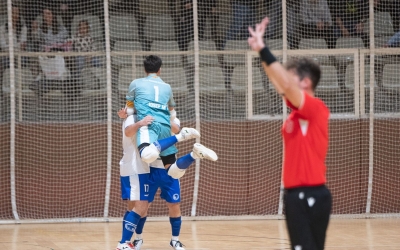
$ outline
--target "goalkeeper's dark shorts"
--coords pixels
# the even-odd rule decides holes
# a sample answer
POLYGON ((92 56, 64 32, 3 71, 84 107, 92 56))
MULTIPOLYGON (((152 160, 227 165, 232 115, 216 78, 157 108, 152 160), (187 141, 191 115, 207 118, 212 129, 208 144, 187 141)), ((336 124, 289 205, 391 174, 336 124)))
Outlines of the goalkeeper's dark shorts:
POLYGON ((326 236, 326 231, 328 226, 332 204, 332 199, 330 191, 324 186, 310 187, 304 187, 289 189, 285 189, 284 201, 286 216, 286 223, 291 243, 291 249, 314 250, 323 250, 326 236))

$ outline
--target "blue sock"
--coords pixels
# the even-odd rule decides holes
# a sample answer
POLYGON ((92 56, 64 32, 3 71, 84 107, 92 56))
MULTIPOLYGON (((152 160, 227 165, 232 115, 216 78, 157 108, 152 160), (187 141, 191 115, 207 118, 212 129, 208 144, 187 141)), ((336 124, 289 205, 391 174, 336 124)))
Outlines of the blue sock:
POLYGON ((191 155, 190 153, 186 155, 179 158, 176 162, 177 167, 180 169, 184 170, 188 168, 195 160, 191 155))
POLYGON ((142 234, 145 222, 146 222, 147 218, 148 217, 144 217, 140 219, 137 225, 136 229, 135 233, 136 231, 136 234, 142 234))
POLYGON ((156 141, 153 143, 159 150, 161 152, 178 142, 176 136, 170 136, 170 137, 156 141))
POLYGON ((134 232, 135 232, 137 225, 140 219, 141 218, 139 214, 138 214, 133 211, 129 211, 124 218, 124 225, 122 233, 122 238, 120 242, 120 243, 124 243, 131 240, 132 237, 134 232))
POLYGON ((178 217, 174 218, 170 217, 170 221, 172 232, 172 236, 176 236, 175 237, 179 236, 182 222, 181 217, 178 217))
POLYGON ((125 226, 125 225, 126 221, 125 223, 127 215, 131 212, 130 211, 126 211, 123 217, 122 226, 122 232, 124 230, 125 226))

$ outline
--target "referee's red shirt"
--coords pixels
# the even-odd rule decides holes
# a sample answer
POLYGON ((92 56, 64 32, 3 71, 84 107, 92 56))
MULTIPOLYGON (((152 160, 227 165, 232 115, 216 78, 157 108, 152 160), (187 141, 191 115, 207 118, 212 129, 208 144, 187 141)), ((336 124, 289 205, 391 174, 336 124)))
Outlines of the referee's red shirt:
POLYGON ((311 96, 303 92, 304 95, 302 105, 298 108, 294 107, 288 100, 287 104, 292 110, 292 111, 283 125, 282 131, 284 142, 283 182, 284 188, 291 188, 309 186, 315 186, 325 184, 326 180, 326 168, 325 161, 328 148, 328 130, 329 110, 322 100, 311 96))

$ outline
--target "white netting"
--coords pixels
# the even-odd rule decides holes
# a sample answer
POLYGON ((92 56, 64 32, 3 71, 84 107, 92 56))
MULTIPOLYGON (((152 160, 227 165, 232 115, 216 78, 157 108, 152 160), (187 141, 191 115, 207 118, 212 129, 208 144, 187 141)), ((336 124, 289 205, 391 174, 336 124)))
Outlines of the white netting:
MULTIPOLYGON (((97 206, 93 204, 104 204, 105 183, 101 177, 106 175, 107 131, 105 121, 107 116, 104 41, 104 30, 103 3, 99 1, 71 1, 67 3, 47 1, 13 1, 12 16, 15 38, 14 46, 15 90, 15 180, 16 206, 20 219, 38 219, 84 217, 103 217, 104 205, 97 206), (96 151, 101 155, 95 156, 96 151)), ((3 68, 1 76, 2 82, 2 121, 10 124, 11 71, 9 67, 10 58, 2 57, 3 68)), ((2 27, 8 30, 8 24, 2 23, 2 27)), ((3 51, 8 51, 8 39, 6 47, 2 47, 3 51)), ((1 164, 9 166, 9 161, 1 164)), ((1 141, 10 142, 8 138, 1 141)), ((1 183, 9 183, 8 179, 1 183)))
MULTIPOLYGON (((398 1, 375 1, 373 18, 369 15, 369 1, 326 0, 278 1, 240 0, 154 1, 109 0, 106 9, 102 0, 80 1, 13 1, 15 35, 14 52, 14 75, 11 74, 8 50, 7 1, 0 0, 1 49, 0 54, 1 110, 0 125, 0 220, 13 219, 10 193, 16 191, 16 211, 21 219, 39 219, 104 217, 106 209, 108 217, 122 217, 125 206, 120 197, 118 162, 122 156, 120 121, 115 112, 124 105, 126 93, 131 80, 144 76, 143 57, 154 53, 163 59, 161 78, 172 86, 178 114, 183 126, 195 127, 198 121, 202 135, 200 142, 214 149, 220 155, 217 162, 201 161, 198 177, 193 165, 181 180, 182 194, 182 214, 201 216, 277 215, 279 206, 282 151, 280 130, 286 111, 279 97, 263 71, 257 54, 249 51, 247 26, 252 25, 267 14, 271 19, 265 37, 266 43, 281 61, 305 55, 320 64, 323 74, 316 95, 325 101, 332 113, 330 128, 330 150, 328 156, 328 183, 333 193, 335 214, 364 214, 370 205, 370 213, 399 213, 398 195, 400 174, 396 167, 400 157, 395 149, 399 139, 400 87, 400 64, 399 5, 398 1), (11 83, 15 88, 15 130, 11 131, 11 83), (10 154, 15 150, 15 186, 10 183, 10 154), (371 62, 371 46, 385 49, 376 52, 371 62), (374 111, 370 113, 370 95, 374 97, 374 111), (10 147, 11 133, 15 134, 15 148, 10 147), (369 26, 374 18, 374 35, 369 26), (111 161, 111 178, 106 173, 111 161), (107 86, 110 90, 111 100, 107 98, 107 86), (106 44, 110 44, 108 61, 106 44), (107 117, 112 117, 112 122, 107 124, 107 117), (106 181, 112 181, 109 190, 106 181), (369 185, 370 176, 374 181, 369 185)), ((166 216, 169 212, 159 197, 150 208, 150 216, 166 216)), ((192 141, 178 145, 180 156, 192 150, 192 141)))
POLYGON ((398 153, 395 149, 400 137, 399 125, 400 121, 400 60, 399 62, 400 51, 392 49, 390 52, 380 54, 375 56, 375 64, 374 107, 374 134, 373 138, 374 144, 374 169, 372 195, 371 209, 371 213, 398 213, 400 209, 398 190, 400 189, 399 182, 399 170, 397 166, 398 153))

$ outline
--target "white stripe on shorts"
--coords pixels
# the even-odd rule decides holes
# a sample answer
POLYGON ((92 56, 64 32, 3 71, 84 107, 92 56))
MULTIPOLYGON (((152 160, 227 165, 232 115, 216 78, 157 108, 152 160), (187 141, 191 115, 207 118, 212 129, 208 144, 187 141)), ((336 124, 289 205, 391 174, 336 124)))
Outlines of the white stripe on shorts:
POLYGON ((140 200, 140 185, 139 176, 137 175, 133 175, 129 176, 131 190, 130 188, 130 198, 129 200, 133 201, 140 200))
POLYGON ((148 126, 142 126, 141 128, 140 126, 139 133, 140 141, 139 145, 143 144, 144 143, 150 143, 150 137, 149 133, 148 126))

